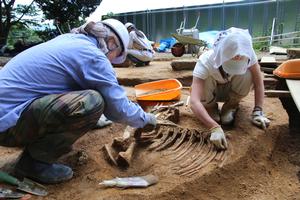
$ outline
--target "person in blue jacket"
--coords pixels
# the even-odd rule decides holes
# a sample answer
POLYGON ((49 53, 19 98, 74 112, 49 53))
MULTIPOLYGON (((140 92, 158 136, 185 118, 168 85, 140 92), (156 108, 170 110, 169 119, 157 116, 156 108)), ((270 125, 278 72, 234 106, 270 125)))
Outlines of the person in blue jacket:
POLYGON ((113 19, 108 19, 101 22, 89 22, 67 34, 61 35, 47 42, 38 45, 24 51, 12 59, 0 71, 0 146, 22 146, 24 150, 14 169, 17 175, 27 177, 43 183, 57 183, 71 179, 73 175, 72 168, 56 162, 59 157, 70 151, 73 143, 96 125, 99 118, 103 113, 109 120, 129 125, 136 128, 155 127, 156 119, 154 115, 144 112, 142 108, 128 99, 123 88, 119 85, 111 63, 122 63, 126 58, 129 36, 126 27, 120 21, 113 19))

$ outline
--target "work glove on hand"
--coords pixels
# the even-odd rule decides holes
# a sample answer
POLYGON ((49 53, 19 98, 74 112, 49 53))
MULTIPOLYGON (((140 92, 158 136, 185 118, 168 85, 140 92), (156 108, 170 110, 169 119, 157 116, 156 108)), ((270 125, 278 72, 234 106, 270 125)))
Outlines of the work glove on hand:
POLYGON ((147 117, 149 121, 148 122, 143 128, 142 127, 143 132, 149 132, 155 129, 157 124, 157 120, 154 114, 148 113, 147 112, 147 117))
POLYGON ((264 116, 264 114, 261 108, 257 107, 255 107, 252 113, 252 123, 257 126, 263 129, 265 129, 269 126, 270 122, 270 120, 264 116))
POLYGON ((223 130, 220 126, 216 127, 215 127, 211 129, 210 130, 211 133, 210 140, 218 149, 227 149, 228 146, 227 143, 224 131, 223 130))
POLYGON ((134 133, 134 137, 137 138, 139 138, 142 132, 149 132, 153 131, 156 127, 157 123, 157 120, 154 114, 148 113, 146 113, 148 121, 148 123, 142 128, 136 129, 138 130, 134 133))
POLYGON ((96 128, 102 128, 112 124, 113 122, 105 117, 106 116, 102 114, 95 127, 96 128))

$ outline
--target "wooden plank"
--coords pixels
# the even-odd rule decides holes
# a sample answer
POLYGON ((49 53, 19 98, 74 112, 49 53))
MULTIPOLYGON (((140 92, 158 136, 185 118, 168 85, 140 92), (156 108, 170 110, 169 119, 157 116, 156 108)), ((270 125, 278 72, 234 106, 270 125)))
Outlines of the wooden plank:
POLYGON ((175 60, 171 62, 172 69, 175 71, 186 70, 193 70, 197 62, 196 60, 175 60))
POLYGON ((288 58, 291 59, 293 59, 300 58, 300 48, 290 48, 288 49, 287 50, 288 58))
POLYGON ((274 68, 261 67, 261 70, 264 72, 269 73, 273 73, 274 68))
POLYGON ((267 97, 277 97, 275 98, 282 97, 291 97, 291 95, 290 91, 286 90, 265 90, 265 92, 264 92, 267 97))
POLYGON ((287 53, 287 49, 285 48, 274 46, 270 46, 269 54, 270 52, 270 54, 281 55, 286 55, 287 53))
POLYGON ((265 89, 275 89, 278 81, 276 78, 264 78, 263 81, 264 81, 264 85, 265 89))
POLYGON ((289 89, 291 93, 291 95, 299 111, 300 111, 300 91, 299 93, 300 89, 300 80, 298 80, 286 79, 287 84, 289 89))
POLYGON ((274 55, 276 59, 276 61, 279 65, 280 64, 289 59, 287 55, 274 55))
POLYGON ((277 83, 278 80, 276 78, 272 77, 268 77, 267 79, 267 77, 263 79, 265 83, 268 82, 277 83))
POLYGON ((259 63, 261 67, 276 68, 277 68, 279 64, 277 63, 275 57, 273 56, 263 56, 260 61, 259 63))
POLYGON ((265 73, 263 74, 264 78, 275 78, 275 75, 273 74, 267 74, 265 73))
POLYGON ((276 63, 276 60, 274 56, 264 56, 262 57, 260 62, 263 63, 276 63))

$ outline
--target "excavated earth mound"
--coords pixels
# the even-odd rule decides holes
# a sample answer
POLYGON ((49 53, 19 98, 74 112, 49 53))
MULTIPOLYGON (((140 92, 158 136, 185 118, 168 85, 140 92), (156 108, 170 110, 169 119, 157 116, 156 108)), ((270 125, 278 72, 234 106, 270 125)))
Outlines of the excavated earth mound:
MULTIPOLYGON (((300 163, 300 137, 288 135, 287 117, 278 99, 266 99, 266 115, 272 119, 272 123, 268 130, 264 131, 252 126, 249 117, 252 107, 253 93, 242 101, 234 128, 226 129, 230 146, 229 154, 225 162, 221 167, 213 164, 208 165, 192 176, 184 176, 176 175, 170 168, 170 160, 166 159, 163 151, 155 152, 141 147, 137 149, 131 166, 126 170, 121 170, 109 164, 104 158, 101 149, 104 144, 109 142, 115 137, 123 135, 125 125, 115 124, 106 128, 91 131, 76 142, 73 151, 62 158, 61 162, 71 165, 75 173, 73 179, 66 183, 48 186, 49 195, 43 199, 144 199, 269 199, 300 199, 299 169, 300 163), (117 177, 135 176, 153 174, 159 177, 159 183, 146 189, 128 189, 124 190, 113 188, 103 188, 97 184, 102 180, 117 177)), ((199 128, 203 127, 193 116, 189 108, 181 107, 179 124, 184 127, 193 128, 199 128)), ((16 149, 1 148, 1 163, 3 167, 11 166, 20 151, 16 149)))

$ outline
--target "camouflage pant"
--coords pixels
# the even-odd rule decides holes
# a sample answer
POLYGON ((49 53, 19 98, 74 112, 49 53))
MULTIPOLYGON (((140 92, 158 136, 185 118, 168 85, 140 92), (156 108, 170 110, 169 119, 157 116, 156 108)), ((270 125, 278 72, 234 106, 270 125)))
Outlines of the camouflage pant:
POLYGON ((38 160, 51 163, 58 159, 62 155, 70 151, 73 143, 80 137, 95 126, 103 111, 104 107, 104 102, 101 95, 97 92, 93 90, 84 90, 82 91, 76 91, 63 94, 58 94, 48 95, 41 98, 37 99, 30 104, 22 114, 16 125, 3 133, 0 133, 0 145, 5 146, 18 146, 25 147, 32 157, 38 160))

